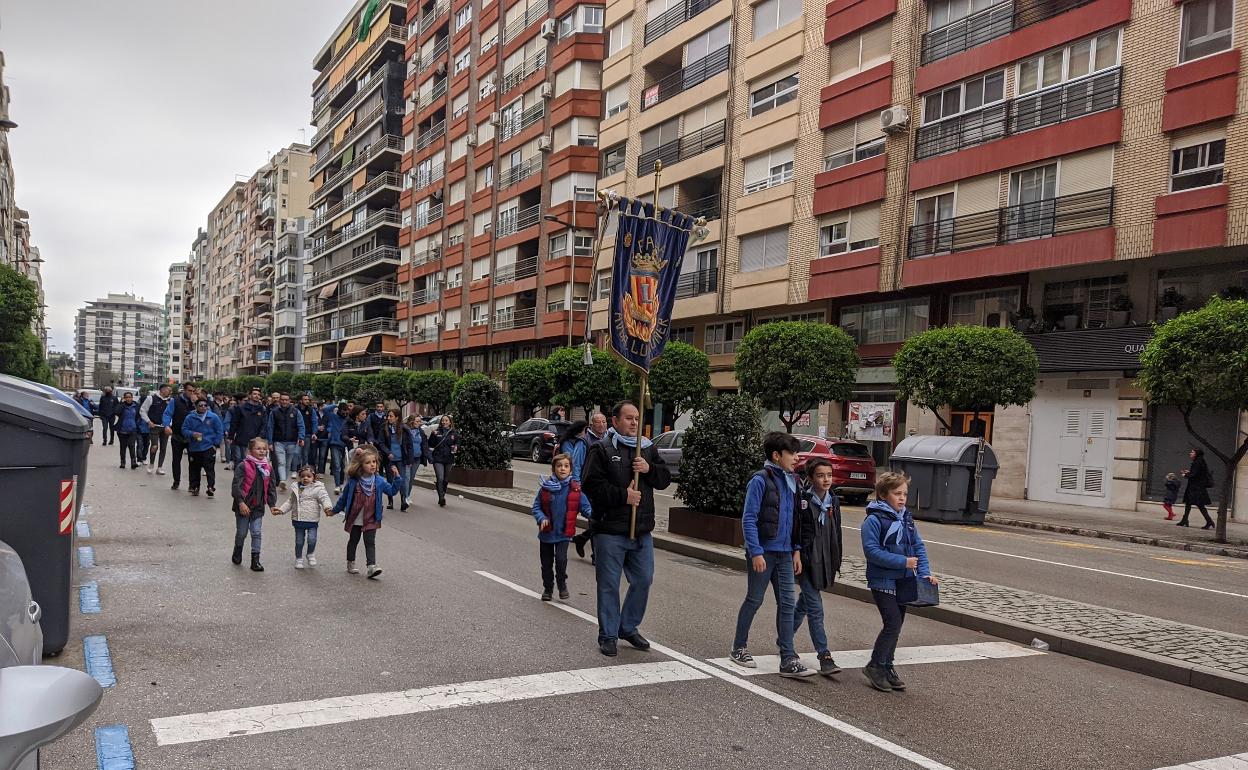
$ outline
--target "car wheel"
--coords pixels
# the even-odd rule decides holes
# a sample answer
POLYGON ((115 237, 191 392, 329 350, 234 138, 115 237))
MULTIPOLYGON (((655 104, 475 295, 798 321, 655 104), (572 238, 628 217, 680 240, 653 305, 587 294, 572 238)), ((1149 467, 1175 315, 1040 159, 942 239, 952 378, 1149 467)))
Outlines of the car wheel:
POLYGON ((542 463, 543 448, 541 442, 536 441, 532 444, 530 456, 531 461, 535 463, 542 463))

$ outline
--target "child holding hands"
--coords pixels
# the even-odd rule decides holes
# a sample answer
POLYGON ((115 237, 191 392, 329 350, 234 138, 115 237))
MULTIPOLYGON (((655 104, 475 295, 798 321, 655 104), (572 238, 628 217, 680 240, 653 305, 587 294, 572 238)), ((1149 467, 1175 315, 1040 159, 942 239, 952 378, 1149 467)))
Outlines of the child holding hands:
POLYGON ((268 461, 269 445, 265 438, 255 437, 248 443, 248 453, 234 473, 232 484, 233 510, 236 515, 236 529, 232 561, 236 565, 241 564, 243 544, 249 532, 251 537, 251 570, 257 572, 265 571, 260 562, 263 518, 266 506, 273 506, 276 501, 276 484, 272 478, 272 468, 268 461))
POLYGON ((274 515, 281 515, 289 512, 295 532, 295 569, 303 569, 305 565, 303 554, 305 539, 307 548, 307 566, 315 567, 317 563, 315 556, 319 523, 322 513, 332 514, 332 505, 328 492, 323 483, 317 480, 315 471, 311 465, 305 465, 298 470, 298 482, 289 489, 282 506, 273 508, 274 515))

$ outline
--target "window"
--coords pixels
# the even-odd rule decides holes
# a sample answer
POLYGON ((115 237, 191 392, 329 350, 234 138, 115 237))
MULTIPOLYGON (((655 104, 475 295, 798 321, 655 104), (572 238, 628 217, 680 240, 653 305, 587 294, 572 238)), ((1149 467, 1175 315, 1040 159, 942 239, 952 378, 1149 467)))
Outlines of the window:
POLYGON ((1103 325, 1108 321, 1111 301, 1118 294, 1126 292, 1128 278, 1124 275, 1050 283, 1045 285, 1043 293, 1042 316, 1045 323, 1051 325, 1062 325, 1067 316, 1076 316, 1080 325, 1090 327, 1103 325))
POLYGON ((472 18, 472 9, 471 2, 456 12, 455 23, 455 30, 459 31, 469 24, 472 18))
POLYGON ((952 192, 920 199, 916 201, 915 212, 915 225, 931 223, 952 218, 953 212, 954 196, 952 192))
POLYGON ((847 252, 876 247, 879 243, 879 208, 874 206, 856 208, 824 220, 820 227, 820 256, 825 257, 847 252))
POLYGON ((935 0, 928 4, 928 29, 933 30, 941 28, 992 6, 996 0, 935 0))
POLYGON ((1005 70, 999 70, 944 89, 925 96, 923 104, 923 123, 927 124, 946 119, 963 112, 972 111, 1004 99, 1005 70))
POLYGON ((885 138, 880 127, 878 115, 872 114, 853 121, 848 121, 830 129, 824 135, 824 158, 823 171, 828 171, 882 154, 885 149, 885 138))
POLYGON ((467 112, 468 104, 468 92, 466 91, 455 96, 452 102, 452 118, 455 119, 463 115, 467 112))
POLYGON ((793 73, 752 92, 750 99, 750 117, 756 116, 797 98, 798 92, 798 73, 793 73))
POLYGON ((498 41, 498 35, 496 31, 488 37, 486 37, 484 32, 482 36, 481 49, 481 53, 485 54, 488 50, 496 45, 498 41))
POLYGON ((789 228, 786 226, 745 236, 740 239, 740 272, 750 272, 787 265, 788 254, 789 228))
POLYGON ((764 0, 753 8, 753 39, 757 40, 802 17, 802 5, 801 0, 764 0))
POLYGON ((673 327, 669 332, 669 341, 673 341, 682 342, 690 345, 694 344, 695 334, 695 330, 693 326, 686 326, 684 327, 673 327))
POLYGON ((1174 192, 1207 186, 1221 184, 1223 180, 1225 148, 1225 139, 1216 140, 1172 150, 1171 177, 1170 190, 1174 192))
POLYGON ((1119 30, 1114 30, 1023 61, 1018 64, 1017 89, 1019 96, 1043 89, 1096 72, 1117 66, 1119 62, 1119 30))
POLYGON ((709 355, 722 355, 735 353, 738 344, 743 335, 743 322, 737 321, 726 323, 709 324, 705 326, 704 343, 704 352, 709 355))
POLYGON ((487 256, 472 261, 471 265, 472 269, 471 280, 476 281, 486 278, 490 272, 490 260, 487 256))
POLYGON ((605 6, 596 6, 580 5, 574 11, 564 16, 559 20, 558 37, 560 41, 576 33, 601 33, 603 29, 603 22, 605 14, 605 6))
POLYGON ((857 35, 845 37, 829 46, 829 82, 835 82, 881 64, 891 58, 891 22, 886 21, 857 35))
POLYGON ((454 62, 454 73, 457 74, 466 69, 467 69, 471 61, 471 47, 469 46, 457 55, 454 62))
POLYGON ((485 99, 494 93, 496 89, 495 78, 496 80, 496 72, 491 72, 480 77, 479 88, 479 95, 480 99, 485 99))
POLYGON ((1233 0, 1194 0, 1182 6, 1182 26, 1180 46, 1180 61, 1184 62, 1229 49, 1232 42, 1233 0))
POLYGON ((956 294, 951 297, 950 325, 968 325, 998 327, 1004 327, 1009 324, 1011 315, 1019 310, 1019 290, 1015 288, 956 294))
POLYGON ((631 16, 613 25, 608 31, 608 56, 610 56, 630 48, 632 41, 632 20, 631 16))
POLYGON ((928 298, 921 298, 868 304, 844 308, 841 312, 840 325, 859 345, 880 344, 901 342, 928 328, 928 298))
POLYGON ((626 110, 628 106, 629 88, 629 81, 625 80, 607 89, 604 96, 605 102, 605 112, 607 119, 626 110))
POLYGON ((793 177, 794 159, 794 145, 789 145, 749 158, 745 159, 744 193, 748 194, 764 190, 791 181, 793 177))
POLYGON ((731 20, 726 20, 715 27, 689 41, 684 47, 684 62, 687 66, 704 58, 730 44, 731 40, 731 20))
POLYGON ((494 176, 494 166, 490 164, 479 170, 476 177, 477 191, 485 189, 489 187, 493 184, 494 176))
POLYGON ((450 268, 448 268, 446 274, 446 288, 451 289, 460 288, 462 284, 463 265, 450 268))
POLYGON ((470 310, 471 326, 476 327, 488 324, 489 320, 489 315, 487 303, 480 303, 471 306, 470 310))
POLYGON ((609 299, 612 287, 613 275, 611 269, 598 271, 596 277, 594 298, 600 300, 609 299))
POLYGON ((826 225, 820 228, 820 256, 825 257, 845 252, 848 248, 848 221, 826 225))

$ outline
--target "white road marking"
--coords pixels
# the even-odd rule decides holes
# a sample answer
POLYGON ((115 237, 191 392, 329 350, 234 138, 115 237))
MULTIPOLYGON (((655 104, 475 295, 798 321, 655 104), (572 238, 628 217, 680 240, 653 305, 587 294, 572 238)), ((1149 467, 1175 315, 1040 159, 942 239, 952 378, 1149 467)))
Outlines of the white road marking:
MULTIPOLYGON (((686 665, 772 702, 912 763, 926 770, 954 770, 952 768, 890 741, 727 672, 720 668, 674 650, 651 639, 651 649, 686 665)), ((539 599, 540 595, 536 592, 488 572, 475 571, 479 575, 532 598, 539 599)), ((597 618, 571 606, 560 603, 553 603, 549 605, 597 625, 597 618)))
POLYGON ((437 686, 402 691, 356 695, 151 719, 158 745, 180 744, 456 708, 681 681, 708 679, 708 675, 676 661, 663 661, 538 674, 437 686))
MULTIPOLYGON (((1046 654, 1041 651, 1006 642, 980 643, 903 647, 896 650, 896 665, 907 665, 1012 658, 1046 654)), ((757 668, 751 669, 744 668, 734 663, 728 657, 708 659, 712 663, 742 676, 753 676, 765 674, 777 674, 780 662, 779 655, 754 655, 757 668)), ((833 651, 833 656, 840 667, 848 669, 862 668, 869 662, 872 650, 833 651)), ((819 664, 816 653, 805 653, 800 656, 805 666, 818 670, 819 664)))
POLYGON ((1161 768, 1156 770, 1248 770, 1248 752, 1236 755, 1199 761, 1161 768))
MULTIPOLYGON (((962 545, 924 539, 925 544, 930 544, 1016 559, 1102 574, 1183 588, 1244 599, 1248 599, 1248 595, 1200 586, 1178 583, 1160 579, 1060 562, 962 545)), ((847 529, 859 530, 861 528, 845 525, 847 529)))

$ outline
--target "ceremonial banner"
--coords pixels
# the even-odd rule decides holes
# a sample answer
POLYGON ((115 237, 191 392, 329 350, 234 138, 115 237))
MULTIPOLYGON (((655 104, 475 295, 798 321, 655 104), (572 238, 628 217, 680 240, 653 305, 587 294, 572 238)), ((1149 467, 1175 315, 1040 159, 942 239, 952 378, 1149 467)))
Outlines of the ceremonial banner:
POLYGON ((670 330, 670 320, 683 258, 695 220, 687 215, 667 209, 655 209, 654 205, 620 197, 617 205, 619 220, 614 257, 612 291, 609 318, 611 349, 627 363, 643 372, 648 372, 652 362, 663 353, 670 330))

